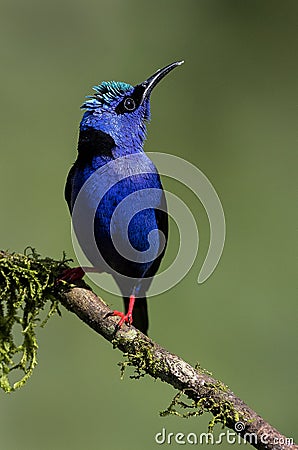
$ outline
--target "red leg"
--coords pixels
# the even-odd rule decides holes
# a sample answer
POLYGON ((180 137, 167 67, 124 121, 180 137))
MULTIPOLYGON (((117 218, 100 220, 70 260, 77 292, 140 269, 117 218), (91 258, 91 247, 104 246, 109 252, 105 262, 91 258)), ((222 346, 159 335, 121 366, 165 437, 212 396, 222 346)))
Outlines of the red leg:
POLYGON ((135 300, 135 296, 133 295, 130 296, 130 297, 128 310, 126 314, 125 314, 122 312, 115 310, 111 313, 107 314, 107 316, 118 316, 121 318, 116 327, 116 331, 122 327, 123 323, 127 323, 127 325, 131 325, 133 321, 133 317, 132 316, 135 300))
POLYGON ((98 273, 102 272, 98 269, 93 267, 76 267, 74 268, 70 268, 63 271, 61 275, 57 281, 60 282, 60 281, 73 282, 79 280, 83 278, 86 272, 94 272, 98 273))

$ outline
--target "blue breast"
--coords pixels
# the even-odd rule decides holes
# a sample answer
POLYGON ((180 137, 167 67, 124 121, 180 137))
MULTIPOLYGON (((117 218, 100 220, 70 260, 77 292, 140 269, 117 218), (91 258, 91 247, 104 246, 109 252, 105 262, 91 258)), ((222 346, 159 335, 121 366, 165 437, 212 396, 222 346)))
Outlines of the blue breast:
MULTIPOLYGON (((74 169, 72 177, 71 204, 72 209, 81 189, 85 190, 84 207, 95 212, 94 223, 94 234, 98 249, 106 262, 113 270, 129 277, 140 278, 144 277, 160 253, 162 244, 158 231, 159 227, 157 211, 164 200, 161 182, 155 167, 143 151, 134 156, 130 155, 126 158, 119 158, 113 159, 113 156, 94 156, 90 162, 81 167, 77 165, 74 169), (106 190, 106 185, 112 186, 103 196, 102 193, 106 190), (115 242, 118 249, 115 249, 115 242)), ((100 263, 84 242, 79 242, 91 262, 96 268, 100 263)))

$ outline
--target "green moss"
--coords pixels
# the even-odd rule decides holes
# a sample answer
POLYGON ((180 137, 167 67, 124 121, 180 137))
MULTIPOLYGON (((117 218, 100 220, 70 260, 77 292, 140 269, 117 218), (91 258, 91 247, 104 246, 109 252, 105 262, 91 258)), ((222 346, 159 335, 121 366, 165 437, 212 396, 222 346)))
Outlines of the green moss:
POLYGON ((204 411, 204 408, 194 401, 190 401, 187 397, 184 393, 184 391, 179 391, 174 397, 170 404, 166 410, 160 411, 160 416, 165 417, 169 415, 175 415, 182 418, 189 418, 195 416, 202 415, 204 411), (185 395, 185 401, 180 399, 185 395), (179 410, 183 411, 185 412, 180 412, 179 410))
MULTIPOLYGON (((240 420, 239 415, 234 406, 230 401, 226 400, 224 394, 228 391, 228 387, 220 381, 212 383, 205 383, 204 388, 206 395, 201 396, 199 400, 195 401, 189 399, 187 390, 178 392, 174 397, 172 401, 166 410, 160 412, 161 416, 175 415, 184 418, 188 418, 201 415, 205 412, 212 413, 213 417, 209 423, 208 432, 212 433, 216 423, 221 423, 223 427, 229 424, 240 420)), ((134 346, 133 352, 124 354, 125 360, 119 364, 122 378, 127 367, 134 367, 134 373, 129 377, 134 378, 143 377, 147 372, 156 377, 162 372, 165 373, 169 370, 161 358, 159 362, 153 354, 151 344, 147 341, 139 340, 137 350, 134 346)), ((201 368, 198 364, 195 369, 202 373, 210 375, 210 373, 201 368)), ((115 347, 121 345, 121 341, 114 342, 115 347)))
POLYGON ((28 379, 37 363, 37 351, 38 347, 35 329, 37 325, 44 326, 51 315, 59 311, 58 306, 59 302, 54 294, 56 289, 55 284, 57 276, 68 265, 64 255, 61 261, 55 261, 49 258, 42 259, 33 248, 27 248, 24 254, 0 252, 0 387, 6 392, 10 392, 22 386, 28 379), (47 303, 49 305, 48 312, 43 312, 47 303), (15 381, 11 381, 12 377, 15 381))
MULTIPOLYGON (((221 423, 223 428, 224 427, 231 422, 236 422, 240 420, 239 414, 235 409, 234 405, 230 401, 223 399, 217 400, 211 396, 202 396, 198 401, 189 400, 187 393, 183 391, 179 391, 174 397, 172 401, 166 410, 159 412, 162 417, 170 415, 175 415, 184 418, 188 418, 201 415, 205 412, 209 412, 212 413, 213 417, 209 422, 208 428, 208 432, 212 433, 216 423, 221 423), (185 400, 181 400, 184 396, 185 400)), ((219 381, 215 383, 205 384, 205 388, 211 389, 212 393, 219 394, 227 391, 228 387, 219 381)), ((220 395, 216 397, 220 397, 220 395)))
MULTIPOLYGON (((138 338, 138 340, 133 342, 133 347, 131 352, 124 353, 125 360, 117 364, 120 366, 120 373, 122 379, 125 371, 129 367, 134 367, 134 374, 129 377, 138 379, 148 374, 155 378, 159 377, 161 372, 165 374, 169 369, 162 358, 158 360, 153 352, 153 345, 149 341, 138 338)), ((120 340, 112 341, 115 347, 121 347, 121 337, 120 340)))

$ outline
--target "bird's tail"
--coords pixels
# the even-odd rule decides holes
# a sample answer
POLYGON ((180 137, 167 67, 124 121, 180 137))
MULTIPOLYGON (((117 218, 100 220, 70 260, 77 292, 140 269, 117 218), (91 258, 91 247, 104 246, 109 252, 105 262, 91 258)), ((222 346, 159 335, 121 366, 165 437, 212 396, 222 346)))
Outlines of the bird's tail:
MULTIPOLYGON (((147 301, 146 297, 141 297, 143 298, 136 298, 133 311, 133 325, 142 332, 147 335, 149 323, 148 318, 147 301)), ((129 302, 129 298, 127 297, 123 297, 124 299, 125 311, 127 314, 129 302)))

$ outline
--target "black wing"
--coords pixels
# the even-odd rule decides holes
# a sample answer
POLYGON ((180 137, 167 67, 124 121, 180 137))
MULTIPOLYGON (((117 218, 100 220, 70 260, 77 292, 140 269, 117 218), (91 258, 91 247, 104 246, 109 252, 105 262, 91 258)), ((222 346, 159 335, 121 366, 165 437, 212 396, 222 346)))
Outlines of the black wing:
POLYGON ((74 163, 68 174, 65 187, 64 194, 65 199, 68 205, 69 210, 71 213, 72 209, 72 191, 73 179, 76 168, 74 163))
POLYGON ((165 242, 161 243, 165 246, 164 247, 161 253, 156 259, 153 263, 148 270, 146 274, 146 277, 152 277, 157 271, 159 267, 167 246, 168 236, 168 218, 166 201, 165 196, 163 191, 163 193, 161 203, 161 208, 163 209, 155 209, 155 215, 158 228, 163 234, 165 238, 165 242))

